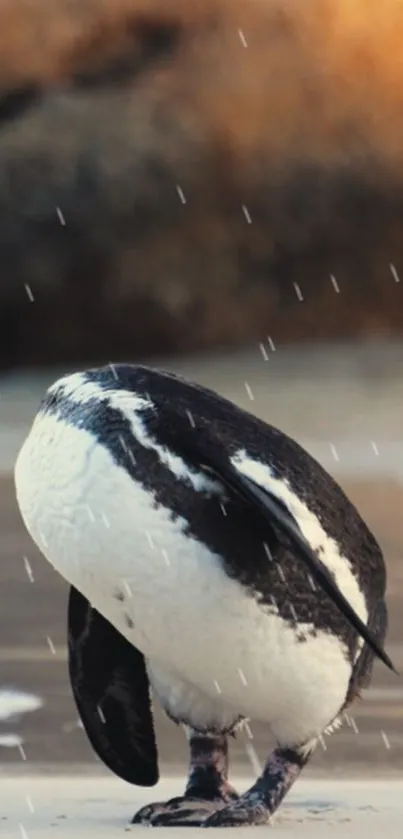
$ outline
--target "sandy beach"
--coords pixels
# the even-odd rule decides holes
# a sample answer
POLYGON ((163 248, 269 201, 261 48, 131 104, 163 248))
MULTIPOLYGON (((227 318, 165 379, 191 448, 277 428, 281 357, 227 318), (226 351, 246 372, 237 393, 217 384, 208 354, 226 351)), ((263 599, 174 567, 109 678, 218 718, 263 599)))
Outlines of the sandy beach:
MULTIPOLYGON (((58 839, 92 839, 150 835, 148 827, 130 826, 130 821, 136 809, 149 801, 176 795, 184 780, 180 778, 172 778, 159 784, 154 791, 140 791, 114 779, 64 776, 57 778, 23 776, 17 779, 2 779, 1 784, 3 805, 0 820, 0 835, 6 839, 49 839, 54 836, 58 839)), ((396 780, 348 781, 306 780, 300 782, 270 826, 251 828, 236 828, 224 834, 236 837, 258 836, 271 831, 270 835, 285 839, 307 839, 311 837, 339 839, 363 839, 370 832, 379 835, 381 831, 390 839, 401 839, 403 781, 396 780)), ((163 828, 162 836, 190 839, 200 835, 200 830, 191 828, 168 828, 163 828)), ((240 778, 236 784, 242 790, 250 779, 240 778)))
MULTIPOLYGON (((155 708, 162 781, 158 788, 147 790, 132 788, 107 773, 94 755, 79 724, 68 681, 66 661, 66 585, 41 557, 23 529, 15 503, 11 471, 15 456, 45 389, 62 371, 46 371, 40 374, 20 374, 0 380, 0 525, 2 534, 0 636, 0 781, 2 797, 0 836, 6 839, 45 839, 54 835, 62 839, 122 836, 126 831, 138 835, 147 828, 128 827, 134 812, 146 802, 181 794, 187 761, 185 735, 155 708)), ((401 525, 403 502, 403 345, 352 347, 275 351, 266 362, 258 349, 231 356, 165 362, 161 364, 212 387, 296 437, 336 476, 374 531, 384 551, 388 569, 388 603, 390 618, 387 649, 398 669, 403 673, 403 534, 401 525)), ((270 828, 284 839, 309 836, 363 839, 369 830, 382 830, 392 839, 402 836, 403 802, 403 681, 377 664, 372 685, 337 734, 326 739, 270 828)), ((251 779, 251 761, 242 736, 231 744, 231 779, 242 790, 251 779)), ((262 763, 271 747, 270 736, 263 726, 252 725, 256 755, 262 763)), ((253 835, 252 828, 233 831, 233 836, 253 835)), ((183 827, 179 834, 189 838, 198 831, 183 827)), ((165 829, 165 835, 177 835, 177 829, 165 829)))

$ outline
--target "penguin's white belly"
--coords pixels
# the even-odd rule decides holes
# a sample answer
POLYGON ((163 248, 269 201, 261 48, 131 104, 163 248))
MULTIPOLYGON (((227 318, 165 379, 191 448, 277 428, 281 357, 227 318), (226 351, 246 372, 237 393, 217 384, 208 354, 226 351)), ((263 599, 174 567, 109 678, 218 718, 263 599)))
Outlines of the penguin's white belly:
POLYGON ((27 529, 44 555, 60 574, 86 596, 93 606, 144 653, 148 661, 151 681, 173 713, 188 702, 196 716, 215 715, 229 721, 239 714, 269 723, 277 739, 301 743, 319 734, 335 718, 344 700, 352 669, 337 638, 324 632, 299 643, 295 632, 274 611, 260 606, 244 587, 227 576, 220 557, 184 533, 185 521, 173 518, 169 510, 154 504, 152 495, 115 464, 109 452, 90 435, 51 416, 38 417, 18 457, 15 472, 17 498, 27 529))

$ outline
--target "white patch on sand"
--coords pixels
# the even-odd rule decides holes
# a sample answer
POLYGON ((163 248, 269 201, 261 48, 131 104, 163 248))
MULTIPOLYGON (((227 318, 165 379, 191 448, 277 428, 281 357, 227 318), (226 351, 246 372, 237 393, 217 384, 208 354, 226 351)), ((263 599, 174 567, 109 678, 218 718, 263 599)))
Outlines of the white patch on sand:
POLYGON ((36 711, 44 705, 43 700, 39 697, 10 688, 0 689, 0 722, 4 722, 29 712, 36 711))
POLYGON ((23 745, 23 740, 20 736, 16 734, 11 733, 9 734, 0 734, 0 747, 11 748, 16 748, 23 745))

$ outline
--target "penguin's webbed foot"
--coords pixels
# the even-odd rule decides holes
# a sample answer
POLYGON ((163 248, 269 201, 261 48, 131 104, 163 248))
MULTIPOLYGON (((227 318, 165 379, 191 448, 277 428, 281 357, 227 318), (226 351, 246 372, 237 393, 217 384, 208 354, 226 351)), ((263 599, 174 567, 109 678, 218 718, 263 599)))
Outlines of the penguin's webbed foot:
POLYGON ((309 748, 301 749, 285 748, 277 747, 269 758, 263 772, 252 787, 235 802, 218 809, 204 820, 200 826, 204 828, 215 827, 229 827, 258 825, 267 824, 302 770, 314 748, 313 742, 309 748))
POLYGON ((238 801, 231 805, 220 808, 210 815, 206 816, 199 826, 204 828, 213 827, 222 827, 253 826, 268 824, 272 814, 265 801, 258 798, 254 801, 241 797, 238 801))
POLYGON ((199 826, 208 818, 218 810, 227 806, 238 799, 237 793, 230 785, 227 780, 228 768, 228 743, 225 735, 202 735, 191 730, 189 738, 190 752, 190 760, 189 773, 185 794, 165 802, 153 803, 144 807, 134 816, 132 824, 145 824, 149 826, 199 826))
MULTIPOLYGON (((201 826, 208 818, 214 814, 221 808, 226 808, 229 799, 225 798, 203 799, 185 795, 181 797, 177 797, 166 802, 158 802, 147 805, 140 809, 132 820, 132 824, 141 824, 149 826, 201 826)), ((234 800, 236 795, 234 792, 234 800)))

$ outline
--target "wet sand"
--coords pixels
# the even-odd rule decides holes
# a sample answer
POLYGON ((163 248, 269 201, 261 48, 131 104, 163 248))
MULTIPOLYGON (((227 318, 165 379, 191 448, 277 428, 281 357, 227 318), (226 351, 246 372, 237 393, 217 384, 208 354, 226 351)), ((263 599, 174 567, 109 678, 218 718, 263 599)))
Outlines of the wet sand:
MULTIPOLYGON (((173 797, 181 788, 184 778, 173 778, 162 783, 153 791, 133 789, 124 783, 110 778, 94 779, 67 776, 56 779, 27 777, 22 780, 6 779, 2 781, 2 793, 6 802, 5 817, 0 815, 0 834, 5 839, 72 839, 77 836, 84 839, 117 838, 124 836, 146 836, 149 828, 140 826, 130 827, 129 822, 138 808, 149 801, 173 797)), ((305 839, 329 837, 333 839, 365 839, 369 831, 379 836, 381 832, 390 839, 401 839, 401 827, 403 782, 399 781, 325 781, 301 780, 273 821, 270 834, 286 839, 305 839)), ((239 828, 231 830, 229 835, 237 838, 268 835, 267 825, 256 828, 239 828)), ((194 839, 201 834, 196 828, 180 828, 179 835, 185 839, 194 839)), ((178 828, 164 828, 162 836, 178 838, 178 828)), ((238 778, 237 788, 241 791, 250 783, 251 778, 238 778)))

